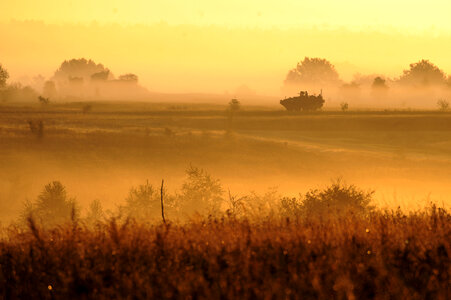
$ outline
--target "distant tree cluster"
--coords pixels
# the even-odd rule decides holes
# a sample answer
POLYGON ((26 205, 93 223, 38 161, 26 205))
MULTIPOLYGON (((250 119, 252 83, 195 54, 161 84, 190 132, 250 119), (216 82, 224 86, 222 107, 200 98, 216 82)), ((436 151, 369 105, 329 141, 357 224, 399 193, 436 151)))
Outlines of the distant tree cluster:
MULTIPOLYGON (((359 74, 355 75, 353 80, 348 83, 343 83, 340 79, 335 67, 327 59, 305 57, 296 67, 288 72, 284 81, 284 88, 288 88, 288 92, 298 91, 304 89, 317 90, 324 88, 331 88, 339 91, 344 100, 361 98, 361 85, 370 86, 372 99, 384 99, 388 94, 390 87, 387 79, 379 75, 367 75, 363 76, 359 74)), ((451 76, 447 77, 446 73, 428 60, 423 59, 415 63, 409 64, 409 69, 403 71, 403 74, 398 78, 389 80, 390 83, 400 87, 419 88, 436 87, 451 88, 451 76)), ((296 107, 294 97, 289 100, 282 100, 281 104, 289 110, 304 110, 296 107)), ((443 102, 438 102, 439 109, 444 111, 443 106, 443 102)))
MULTIPOLYGON (((119 76, 119 80, 115 80, 113 75, 109 69, 100 64, 96 64, 93 60, 82 59, 73 59, 64 61, 56 71, 50 80, 45 80, 42 76, 40 80, 43 92, 39 93, 34 89, 29 86, 24 86, 19 83, 6 84, 9 77, 8 71, 0 64, 0 101, 37 101, 40 103, 49 103, 58 97, 76 96, 77 97, 87 94, 92 94, 93 87, 98 87, 95 89, 98 97, 99 85, 117 82, 132 83, 125 88, 129 90, 137 88, 138 76, 130 73, 119 76)), ((110 86, 113 94, 126 91, 114 91, 114 86, 110 86)))
MULTIPOLYGON (((80 98, 93 97, 95 98, 103 96, 110 97, 117 97, 121 95, 132 97, 138 93, 145 93, 145 89, 138 86, 138 76, 132 73, 128 73, 121 75, 116 78, 110 70, 102 64, 83 58, 78 59, 65 60, 56 71, 51 81, 57 86, 59 95, 68 98, 80 98)), ((56 94, 55 89, 49 85, 46 89, 46 94, 56 94)))
MULTIPOLYGON (((286 86, 307 87, 311 86, 312 84, 316 86, 341 85, 342 83, 334 66, 328 60, 320 58, 313 58, 305 57, 304 60, 298 63, 295 69, 290 70, 286 76, 284 83, 286 86)), ((410 64, 409 69, 403 71, 403 74, 393 82, 405 85, 416 86, 442 85, 451 83, 451 77, 447 77, 445 72, 428 60, 423 59, 418 62, 410 64)), ((375 76, 372 85, 373 89, 387 89, 386 80, 380 76, 375 76)), ((357 87, 361 84, 356 81, 344 85, 357 87)))
MULTIPOLYGON (((103 81, 114 80, 114 76, 111 71, 102 64, 98 64, 91 60, 88 60, 84 58, 74 59, 64 61, 60 66, 54 73, 53 80, 58 81, 69 81, 76 84, 78 83, 82 83, 86 81, 101 82, 103 81)), ((123 82, 136 83, 138 82, 138 75, 130 73, 118 76, 118 80, 123 82)))
POLYGON ((11 84, 7 84, 7 80, 9 79, 9 74, 6 68, 4 68, 0 63, 0 102, 24 100, 36 99, 37 95, 36 91, 29 86, 23 86, 22 84, 16 83, 11 84))
POLYGON ((400 83, 408 85, 420 86, 437 85, 441 85, 446 83, 446 76, 444 72, 432 63, 424 59, 416 63, 410 64, 410 68, 408 70, 404 70, 402 75, 399 80, 400 83))
POLYGON ((92 76, 96 77, 96 75, 101 77, 106 74, 107 78, 110 73, 109 69, 108 69, 101 64, 97 64, 93 61, 83 58, 77 59, 65 60, 55 72, 54 75, 54 80, 60 81, 67 80, 88 80, 92 76))
POLYGON ((110 70, 102 64, 98 64, 91 60, 82 58, 80 59, 73 59, 64 61, 55 72, 52 78, 48 80, 41 76, 38 78, 36 90, 30 86, 24 86, 19 83, 14 83, 8 84, 9 73, 5 67, 0 64, 0 102, 13 101, 11 102, 24 101, 30 102, 33 101, 43 104, 51 103, 56 98, 60 97, 65 98, 83 98, 86 96, 95 97, 99 97, 102 91, 108 91, 110 96, 126 95, 132 97, 137 94, 144 95, 148 91, 138 85, 138 76, 132 73, 128 73, 121 75, 116 79, 110 70))

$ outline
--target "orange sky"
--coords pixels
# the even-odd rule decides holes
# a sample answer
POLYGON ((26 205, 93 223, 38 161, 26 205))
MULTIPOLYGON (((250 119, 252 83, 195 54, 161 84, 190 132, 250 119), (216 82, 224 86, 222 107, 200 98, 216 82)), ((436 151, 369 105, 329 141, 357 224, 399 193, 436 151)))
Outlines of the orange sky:
POLYGON ((426 7, 421 1, 301 1, 200 1, 86 1, 43 1, 19 0, 0 3, 0 61, 9 71, 13 80, 39 74, 49 77, 64 59, 86 57, 105 64, 117 75, 127 72, 137 73, 143 85, 154 91, 169 92, 205 92, 214 93, 233 92, 236 87, 245 84, 262 94, 278 94, 286 72, 305 56, 328 58, 336 67, 343 79, 348 80, 357 72, 366 74, 377 73, 398 77, 408 65, 423 58, 429 59, 450 74, 451 62, 447 57, 451 51, 451 21, 448 17, 451 2, 431 0, 426 7))

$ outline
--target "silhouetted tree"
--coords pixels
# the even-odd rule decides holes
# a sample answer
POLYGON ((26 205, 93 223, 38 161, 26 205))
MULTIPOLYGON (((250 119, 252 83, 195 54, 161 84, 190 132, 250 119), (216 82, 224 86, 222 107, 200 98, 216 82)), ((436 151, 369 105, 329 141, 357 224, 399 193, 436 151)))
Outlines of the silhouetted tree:
POLYGON ((134 187, 130 189, 128 197, 126 199, 126 205, 122 209, 125 214, 130 217, 138 219, 149 219, 153 217, 158 217, 160 213, 160 197, 157 191, 153 187, 152 185, 147 182, 145 184, 134 187))
POLYGON ((380 98, 386 97, 389 89, 389 88, 386 83, 386 80, 381 77, 377 76, 374 80, 371 87, 371 95, 372 93, 373 97, 380 98))
POLYGON ((388 89, 388 86, 386 84, 386 80, 378 76, 378 77, 375 78, 372 84, 372 88, 375 89, 388 89))
POLYGON ((105 215, 101 202, 98 200, 94 200, 90 203, 86 218, 86 222, 91 225, 95 225, 97 223, 101 222, 105 215))
POLYGON ((416 63, 410 64, 410 70, 403 70, 403 74, 398 81, 403 84, 417 86, 423 86, 445 84, 446 82, 446 77, 444 72, 428 60, 422 60, 416 63))
POLYGON ((35 201, 26 203, 25 208, 25 212, 21 215, 30 215, 38 221, 47 225, 56 225, 70 220, 79 214, 75 199, 68 197, 65 187, 58 181, 54 181, 54 182, 47 184, 44 189, 35 201))
POLYGON ((9 77, 9 74, 7 70, 0 64, 0 88, 4 87, 6 86, 6 82, 9 77))
POLYGON ((185 171, 188 177, 181 189, 181 195, 179 195, 179 206, 183 213, 189 214, 195 212, 215 214, 219 212, 223 198, 222 199, 223 190, 219 180, 212 178, 205 170, 191 166, 185 171))
POLYGON ((104 72, 108 72, 109 75, 109 70, 101 64, 96 64, 94 61, 85 59, 84 57, 80 59, 73 59, 64 61, 61 65, 55 72, 54 76, 55 80, 60 81, 65 81, 71 78, 82 78, 87 80, 90 79, 93 74, 104 72))
POLYGON ((297 64, 296 68, 289 71, 284 82, 286 86, 287 85, 293 85, 298 87, 304 85, 310 85, 320 86, 324 85, 335 84, 339 82, 339 76, 335 68, 330 62, 325 59, 317 58, 311 58, 305 57, 303 61, 297 64))

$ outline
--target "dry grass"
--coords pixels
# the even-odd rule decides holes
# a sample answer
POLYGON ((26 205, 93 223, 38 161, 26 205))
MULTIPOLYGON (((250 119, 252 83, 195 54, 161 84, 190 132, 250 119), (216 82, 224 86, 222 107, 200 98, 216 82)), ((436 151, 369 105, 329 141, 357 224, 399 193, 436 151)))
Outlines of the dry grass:
POLYGON ((451 294, 451 215, 444 210, 433 207, 427 211, 405 215, 400 212, 377 212, 363 219, 351 216, 343 218, 296 220, 268 218, 252 222, 231 217, 192 221, 185 224, 154 225, 127 221, 121 224, 113 219, 90 228, 76 222, 50 230, 41 230, 31 221, 27 231, 11 228, 5 231, 0 246, 0 296, 5 299, 70 299, 163 299, 167 298, 200 299, 235 299, 239 298, 292 299, 371 299, 448 299, 451 294))

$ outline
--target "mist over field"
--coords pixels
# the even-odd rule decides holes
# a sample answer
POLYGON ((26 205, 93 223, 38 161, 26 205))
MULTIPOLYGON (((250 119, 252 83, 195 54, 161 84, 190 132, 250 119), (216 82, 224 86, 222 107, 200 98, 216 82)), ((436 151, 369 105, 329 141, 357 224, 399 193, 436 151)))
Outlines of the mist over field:
MULTIPOLYGON (((6 43, 1 44, 2 63, 7 66, 11 74, 11 80, 33 85, 33 78, 40 75, 47 79, 52 77, 57 67, 65 60, 83 57, 105 65, 118 75, 130 72, 139 75, 141 84, 151 92, 160 93, 194 93, 248 96, 254 94, 262 96, 272 96, 276 99, 281 96, 290 96, 283 88, 283 81, 288 71, 306 56, 326 58, 334 65, 343 81, 350 82, 370 76, 377 75, 396 80, 409 65, 422 59, 428 59, 447 72, 451 72, 451 65, 445 56, 451 48, 448 32, 405 32, 383 28, 363 29, 307 27, 288 28, 230 27, 215 25, 206 26, 159 23, 149 25, 105 24, 100 23, 80 24, 63 23, 58 24, 36 21, 0 22, 0 31, 6 43), (243 93, 242 86, 249 89, 243 93), (28 52, 28 46, 34 50, 28 52)), ((335 92, 327 86, 322 86, 325 93, 335 99, 335 92)))
POLYGON ((441 0, 403 2, 382 0, 374 4, 355 0, 282 1, 140 1, 19 1, 0 3, 0 299, 427 299, 451 299, 451 67, 451 25, 447 13, 451 5, 441 0))

